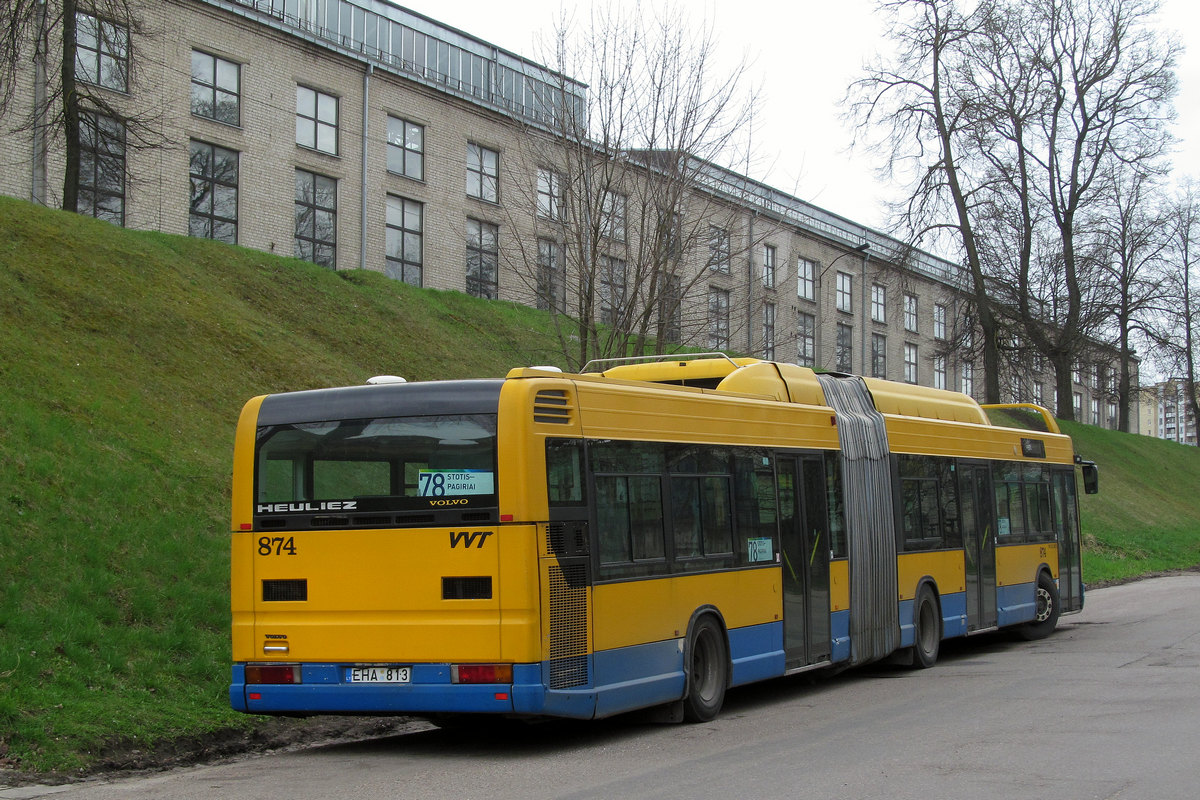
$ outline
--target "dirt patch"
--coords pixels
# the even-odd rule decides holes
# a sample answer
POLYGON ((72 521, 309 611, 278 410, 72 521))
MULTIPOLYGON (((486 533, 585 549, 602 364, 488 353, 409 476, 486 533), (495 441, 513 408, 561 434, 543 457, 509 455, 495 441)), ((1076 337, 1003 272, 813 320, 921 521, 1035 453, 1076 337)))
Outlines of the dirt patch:
POLYGON ((68 772, 32 773, 11 768, 0 756, 0 788, 34 784, 57 785, 118 774, 124 777, 141 772, 153 772, 177 767, 213 763, 257 753, 280 752, 328 744, 362 740, 432 728, 429 722, 408 717, 356 717, 322 716, 305 719, 266 718, 252 727, 220 729, 207 734, 164 741, 148 747, 144 742, 126 741, 111 743, 98 752, 95 762, 88 768, 68 772))

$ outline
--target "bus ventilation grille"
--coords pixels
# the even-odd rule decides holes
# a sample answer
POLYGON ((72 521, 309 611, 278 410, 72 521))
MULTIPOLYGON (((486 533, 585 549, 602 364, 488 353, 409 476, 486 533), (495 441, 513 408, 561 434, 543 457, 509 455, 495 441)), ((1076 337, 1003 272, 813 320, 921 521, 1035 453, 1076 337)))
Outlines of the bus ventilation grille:
POLYGON ((307 579, 263 579, 262 584, 262 598, 264 602, 293 601, 307 601, 307 579))
POLYGON ((549 523, 547 527, 547 555, 566 556, 587 555, 589 551, 588 545, 587 522, 559 522, 549 523))
POLYGON ((537 392, 534 401, 534 421, 538 423, 561 424, 571 424, 572 408, 567 392, 563 390, 542 390, 537 392))
POLYGON ((550 637, 549 688, 562 689, 584 686, 589 683, 587 649, 587 604, 586 589, 587 569, 586 565, 573 565, 561 566, 554 564, 549 566, 550 609, 550 637))

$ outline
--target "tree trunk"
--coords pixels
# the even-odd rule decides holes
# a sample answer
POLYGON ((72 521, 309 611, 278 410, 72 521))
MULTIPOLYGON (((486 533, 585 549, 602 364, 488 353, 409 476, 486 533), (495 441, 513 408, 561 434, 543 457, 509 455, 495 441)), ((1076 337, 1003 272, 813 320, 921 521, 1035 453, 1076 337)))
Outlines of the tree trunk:
POLYGON ((63 134, 65 149, 65 165, 63 179, 62 204, 63 210, 78 212, 78 194, 80 171, 80 112, 76 81, 76 20, 77 0, 63 0, 62 23, 63 54, 61 64, 61 85, 63 108, 63 134))

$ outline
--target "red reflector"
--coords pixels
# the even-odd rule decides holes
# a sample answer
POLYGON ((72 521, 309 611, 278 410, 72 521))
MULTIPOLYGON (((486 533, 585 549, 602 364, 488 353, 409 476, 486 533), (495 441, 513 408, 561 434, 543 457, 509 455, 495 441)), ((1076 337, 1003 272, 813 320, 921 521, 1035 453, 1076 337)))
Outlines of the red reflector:
POLYGON ((249 700, 261 700, 261 693, 249 693, 249 700))
POLYGON ((494 698, 498 700, 504 701, 509 699, 508 693, 501 692, 499 693, 495 693, 494 698))
POLYGON ((253 523, 241 523, 240 530, 247 531, 253 530, 253 523))
POLYGON ((452 678, 455 683, 468 684, 512 683, 512 664, 472 664, 470 665, 452 665, 452 678))
POLYGON ((250 664, 245 667, 246 684, 297 684, 301 682, 299 665, 262 665, 250 664))
POLYGON ((513 521, 514 517, 512 514, 501 514, 500 518, 502 522, 509 522, 513 521))

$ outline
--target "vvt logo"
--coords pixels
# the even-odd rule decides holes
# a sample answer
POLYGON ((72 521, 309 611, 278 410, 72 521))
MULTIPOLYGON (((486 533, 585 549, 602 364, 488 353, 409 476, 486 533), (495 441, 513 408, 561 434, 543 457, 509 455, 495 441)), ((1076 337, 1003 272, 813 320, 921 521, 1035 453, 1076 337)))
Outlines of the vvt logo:
POLYGON ((461 545, 465 548, 469 549, 473 546, 478 549, 482 548, 486 539, 494 533, 493 531, 476 532, 464 531, 457 532, 451 531, 449 534, 451 548, 457 548, 461 545))

